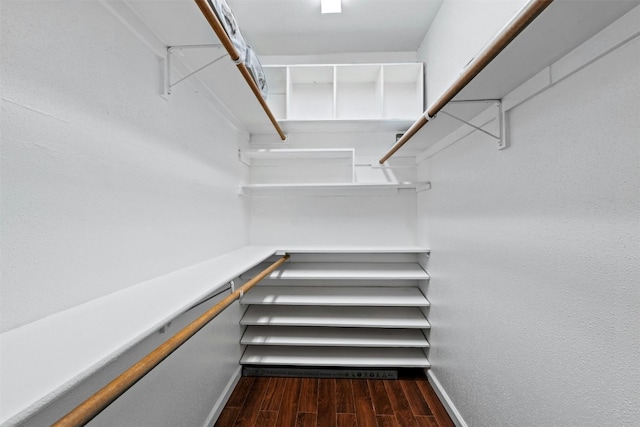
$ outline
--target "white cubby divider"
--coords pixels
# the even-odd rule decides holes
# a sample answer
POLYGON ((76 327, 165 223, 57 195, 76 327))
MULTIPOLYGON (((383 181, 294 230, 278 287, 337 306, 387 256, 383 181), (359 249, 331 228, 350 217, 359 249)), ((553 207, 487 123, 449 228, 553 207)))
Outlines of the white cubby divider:
POLYGON ((424 110, 423 63, 395 63, 393 64, 334 64, 272 65, 264 66, 270 90, 267 102, 279 121, 322 121, 333 120, 337 121, 376 120, 415 120, 424 110))

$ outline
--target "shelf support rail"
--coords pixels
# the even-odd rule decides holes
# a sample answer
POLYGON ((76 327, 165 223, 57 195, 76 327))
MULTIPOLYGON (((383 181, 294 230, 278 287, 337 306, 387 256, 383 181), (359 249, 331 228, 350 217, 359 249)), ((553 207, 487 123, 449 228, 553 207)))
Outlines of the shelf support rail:
POLYGON ((217 62, 221 59, 228 55, 228 52, 222 55, 184 76, 171 84, 171 55, 174 50, 196 49, 209 48, 221 48, 223 44, 207 44, 205 45, 186 45, 168 46, 164 63, 165 67, 164 82, 164 95, 166 96, 171 95, 171 89, 178 84, 190 77, 210 66, 217 62))
POLYGON ((453 83, 413 124, 405 133, 378 162, 382 165, 393 155, 429 121, 435 117, 442 109, 448 103, 475 77, 512 41, 551 4, 554 0, 530 0, 514 17, 468 65, 453 83))
POLYGON ((195 320, 166 341, 74 409, 51 426, 54 427, 69 427, 84 426, 103 410, 124 393, 138 381, 212 320, 225 309, 290 258, 290 254, 285 254, 268 267, 208 310, 195 320))
POLYGON ((263 97, 258 87, 245 64, 239 61, 240 57, 235 48, 231 40, 209 4, 207 0, 194 0, 215 33, 228 53, 230 58, 238 68, 239 71, 249 86, 254 95, 262 107, 282 141, 286 140, 286 136, 280 126, 263 97))

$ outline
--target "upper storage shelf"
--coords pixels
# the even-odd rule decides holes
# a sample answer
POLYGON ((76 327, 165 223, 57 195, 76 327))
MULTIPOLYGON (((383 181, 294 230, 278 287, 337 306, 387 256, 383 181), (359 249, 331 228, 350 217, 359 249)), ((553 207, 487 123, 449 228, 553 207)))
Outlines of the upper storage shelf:
POLYGON ((387 128, 397 130, 405 130, 424 109, 423 63, 399 63, 397 64, 345 64, 333 65, 329 64, 309 65, 265 66, 265 72, 270 89, 267 102, 277 118, 286 130, 296 130, 301 127, 312 127, 320 122, 342 123, 349 122, 364 124, 369 127, 374 122, 386 123, 387 128))
MULTIPOLYGON (((429 100, 430 105, 425 114, 421 113, 415 116, 415 124, 396 145, 400 144, 403 155, 418 155, 450 134, 454 142, 464 136, 464 130, 473 128, 451 118, 451 114, 482 128, 486 125, 484 111, 496 100, 503 100, 500 115, 604 55, 623 42, 637 36, 638 22, 637 1, 555 1, 551 3, 533 0, 529 0, 523 8, 460 72, 459 76, 434 100, 429 100), (421 137, 412 139, 405 146, 401 146, 422 128, 421 137), (468 102, 487 99, 487 102, 468 102), (436 118, 427 120, 427 115, 436 118)), ((395 147, 379 160, 383 163, 399 147, 395 147)), ((502 140, 497 148, 503 148, 509 144, 502 140)), ((509 132, 503 129, 500 135, 505 139, 509 132)))
MULTIPOLYGON (((274 116, 271 121, 269 108, 260 95, 254 91, 258 88, 245 62, 234 63, 235 58, 244 58, 247 54, 241 55, 229 41, 224 29, 207 0, 185 1, 130 1, 123 4, 113 2, 114 11, 151 45, 159 49, 178 46, 182 47, 211 45, 221 43, 221 49, 183 49, 171 58, 171 78, 173 82, 201 68, 226 53, 228 56, 208 66, 197 73, 197 78, 202 84, 196 83, 195 90, 212 94, 219 109, 233 123, 241 129, 246 129, 249 133, 274 134, 284 137, 274 116)), ((182 84, 174 89, 175 94, 185 90, 182 84)))

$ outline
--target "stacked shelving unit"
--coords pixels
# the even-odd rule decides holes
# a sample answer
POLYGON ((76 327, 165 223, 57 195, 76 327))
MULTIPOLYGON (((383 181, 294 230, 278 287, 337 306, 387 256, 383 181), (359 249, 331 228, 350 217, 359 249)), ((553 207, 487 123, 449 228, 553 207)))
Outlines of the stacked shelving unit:
POLYGON ((340 367, 368 368, 429 367, 426 351, 429 345, 426 337, 430 327, 427 317, 429 303, 425 296, 429 276, 418 262, 418 257, 428 255, 424 250, 400 253, 293 253, 290 262, 282 266, 240 300, 247 308, 240 322, 246 329, 240 343, 247 346, 241 361, 242 365, 275 366, 340 367))

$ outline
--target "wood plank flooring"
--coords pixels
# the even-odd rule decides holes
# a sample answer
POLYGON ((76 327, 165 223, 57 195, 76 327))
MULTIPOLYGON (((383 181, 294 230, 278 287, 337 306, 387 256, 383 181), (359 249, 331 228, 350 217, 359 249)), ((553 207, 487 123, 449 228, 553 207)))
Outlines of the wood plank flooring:
POLYGON ((425 377, 411 376, 393 380, 258 377, 242 377, 232 394, 215 425, 219 427, 413 427, 450 427, 454 425, 425 377))

